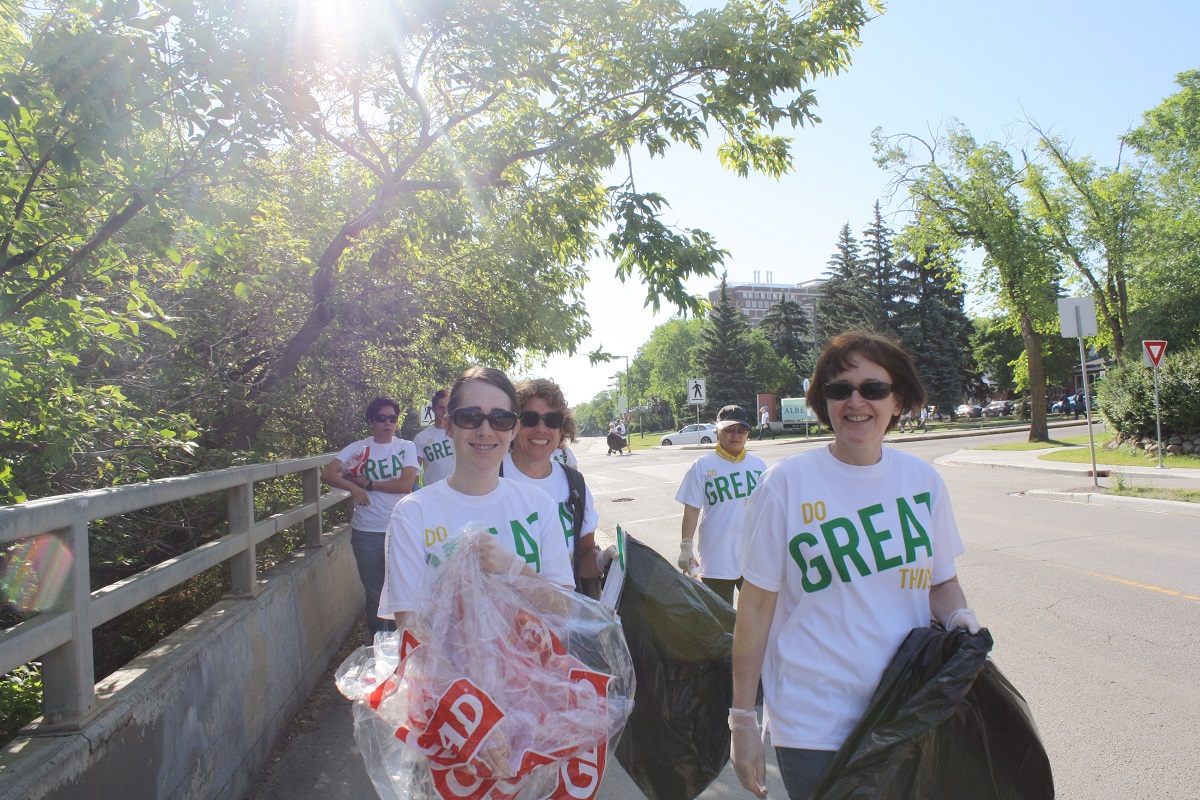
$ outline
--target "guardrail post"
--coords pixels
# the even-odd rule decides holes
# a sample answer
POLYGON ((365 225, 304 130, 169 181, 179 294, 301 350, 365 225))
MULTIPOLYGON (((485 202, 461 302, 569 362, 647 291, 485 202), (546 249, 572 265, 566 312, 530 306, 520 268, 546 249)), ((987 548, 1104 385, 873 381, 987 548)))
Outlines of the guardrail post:
POLYGON ((320 471, 316 468, 304 470, 301 475, 302 481, 303 503, 315 509, 314 513, 306 518, 304 522, 306 547, 320 547, 322 534, 322 513, 320 509, 321 490, 320 485, 320 471))
POLYGON ((231 577, 231 595, 243 597, 253 597, 256 590, 256 547, 250 538, 255 520, 253 489, 253 482, 247 479, 247 482, 227 489, 228 522, 230 534, 241 534, 243 541, 243 549, 230 559, 231 577))
POLYGON ((72 557, 70 577, 53 609, 71 613, 72 640, 45 654, 42 665, 44 723, 49 727, 60 726, 71 727, 72 721, 80 721, 88 715, 95 703, 93 651, 90 618, 90 556, 88 538, 89 528, 85 511, 81 506, 78 521, 69 527, 49 534, 57 537, 72 557))

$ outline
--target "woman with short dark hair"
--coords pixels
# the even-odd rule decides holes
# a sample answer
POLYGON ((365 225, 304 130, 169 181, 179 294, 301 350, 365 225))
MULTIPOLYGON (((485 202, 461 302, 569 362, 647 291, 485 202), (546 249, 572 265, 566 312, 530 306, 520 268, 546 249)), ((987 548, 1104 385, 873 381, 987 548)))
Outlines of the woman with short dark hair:
POLYGON ((919 458, 883 447, 883 440, 903 411, 921 408, 927 399, 911 358, 895 341, 873 333, 849 332, 831 341, 818 359, 806 399, 822 423, 834 429, 831 445, 784 458, 768 469, 749 502, 742 543, 744 580, 734 633, 734 689, 730 720, 734 765, 742 785, 757 796, 765 797, 763 742, 755 709, 756 691, 761 677, 764 699, 764 730, 769 730, 790 799, 806 798, 866 708, 885 668, 908 633, 936 618, 948 628, 961 627, 975 634, 981 628, 956 578, 955 559, 963 549, 944 481, 930 465, 919 458))

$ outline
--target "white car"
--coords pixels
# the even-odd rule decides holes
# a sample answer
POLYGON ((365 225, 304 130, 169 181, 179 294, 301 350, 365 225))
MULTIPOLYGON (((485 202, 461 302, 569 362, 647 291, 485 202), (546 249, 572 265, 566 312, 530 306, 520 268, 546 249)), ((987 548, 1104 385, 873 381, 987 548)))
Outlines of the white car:
POLYGON ((661 445, 666 446, 692 444, 709 444, 717 441, 715 425, 708 423, 686 425, 677 432, 664 435, 661 439, 661 445))

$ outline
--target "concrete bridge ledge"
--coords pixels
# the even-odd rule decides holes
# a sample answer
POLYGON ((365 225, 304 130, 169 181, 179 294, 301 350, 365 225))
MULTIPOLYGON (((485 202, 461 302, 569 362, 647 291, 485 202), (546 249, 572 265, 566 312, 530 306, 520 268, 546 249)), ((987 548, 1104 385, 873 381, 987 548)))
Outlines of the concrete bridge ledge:
POLYGON ((254 598, 224 599, 96 686, 102 704, 94 718, 77 734, 15 739, 0 752, 0 798, 39 800, 76 800, 83 798, 238 800, 252 788, 256 777, 350 631, 362 608, 362 591, 350 546, 348 527, 327 536, 322 547, 299 551, 280 566, 263 574, 254 598))

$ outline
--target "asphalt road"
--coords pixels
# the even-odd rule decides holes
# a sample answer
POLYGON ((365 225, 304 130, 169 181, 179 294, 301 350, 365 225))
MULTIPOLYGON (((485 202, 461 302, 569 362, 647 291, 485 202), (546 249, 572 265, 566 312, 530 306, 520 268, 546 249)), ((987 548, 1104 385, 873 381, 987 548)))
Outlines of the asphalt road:
MULTIPOLYGON (((958 561, 959 575, 972 606, 996 639, 993 660, 1027 699, 1053 764, 1058 797, 1091 800, 1200 797, 1200 665, 1200 527, 1194 517, 1051 501, 1023 494, 1029 489, 1074 489, 1091 483, 1087 478, 938 465, 950 489, 967 552, 958 561)), ((575 448, 595 497, 603 531, 620 525, 673 561, 678 550, 680 511, 673 498, 682 476, 699 451, 663 449, 606 457, 603 443, 575 448)), ((370 797, 372 791, 352 736, 348 703, 333 691, 318 691, 252 796, 258 800, 279 798, 370 797)), ((901 440, 895 445, 930 461, 964 447, 1025 438, 1021 432, 971 439, 901 440)), ((642 796, 616 763, 611 762, 599 796, 605 800, 634 800, 642 796)), ((704 800, 747 797, 729 770, 700 797, 704 800)), ((801 449, 819 444, 750 443, 769 464, 801 449)), ((786 797, 773 768, 767 784, 772 797, 786 797)))

